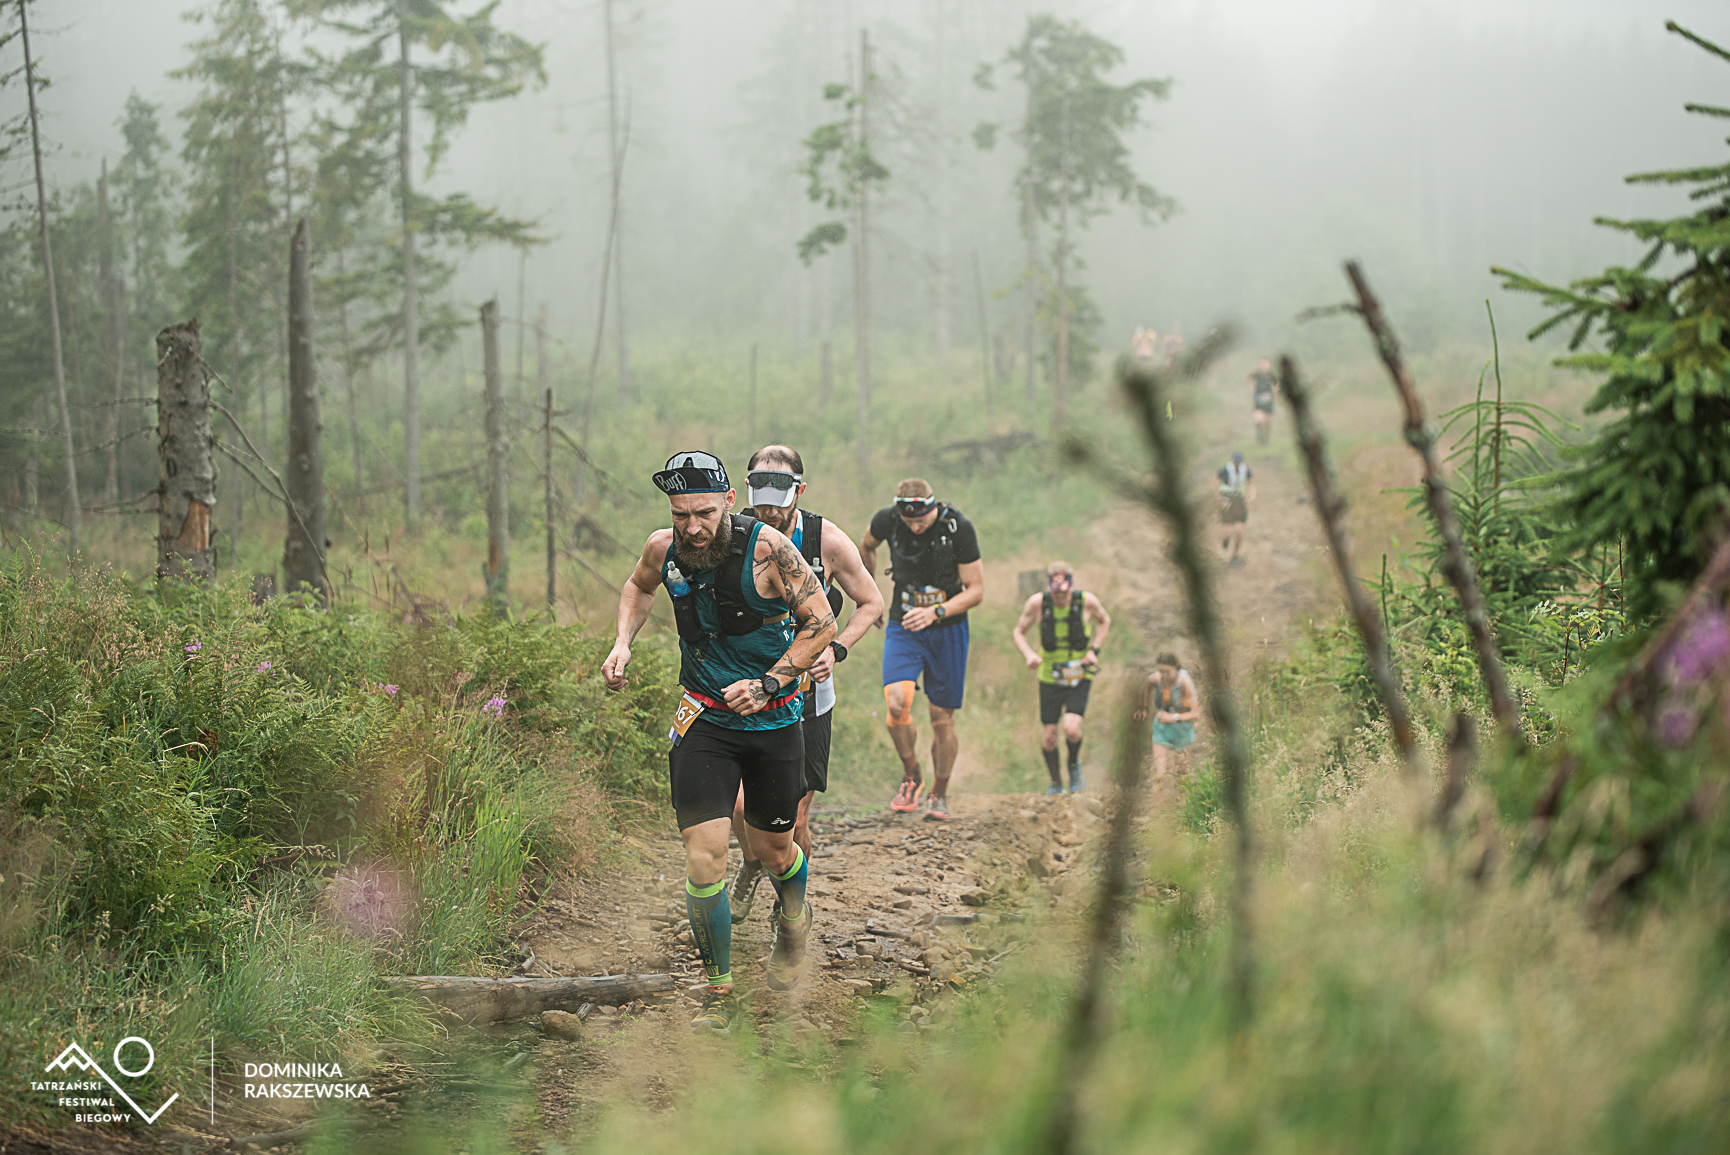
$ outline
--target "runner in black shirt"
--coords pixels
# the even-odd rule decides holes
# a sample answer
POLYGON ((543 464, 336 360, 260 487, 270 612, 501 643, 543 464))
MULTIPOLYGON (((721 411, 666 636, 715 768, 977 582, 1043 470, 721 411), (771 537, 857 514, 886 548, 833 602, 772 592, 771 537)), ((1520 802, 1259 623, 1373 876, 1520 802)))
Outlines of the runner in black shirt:
POLYGON ((1268 445, 1278 389, 1277 376, 1272 372, 1269 358, 1262 358, 1255 373, 1251 374, 1249 379, 1252 385, 1254 413, 1253 419, 1257 444, 1268 445))
POLYGON ((877 547, 888 543, 894 584, 883 655, 883 676, 889 733, 903 764, 903 781, 890 807, 897 812, 913 812, 918 806, 922 777, 916 754, 916 737, 912 717, 912 697, 922 676, 934 733, 931 751, 934 781, 925 816, 928 821, 946 819, 946 790, 958 750, 953 713, 962 706, 969 634, 965 613, 983 600, 983 568, 976 532, 968 519, 946 503, 936 500, 927 481, 915 478, 900 483, 894 505, 878 510, 859 546, 867 570, 875 575, 877 547))

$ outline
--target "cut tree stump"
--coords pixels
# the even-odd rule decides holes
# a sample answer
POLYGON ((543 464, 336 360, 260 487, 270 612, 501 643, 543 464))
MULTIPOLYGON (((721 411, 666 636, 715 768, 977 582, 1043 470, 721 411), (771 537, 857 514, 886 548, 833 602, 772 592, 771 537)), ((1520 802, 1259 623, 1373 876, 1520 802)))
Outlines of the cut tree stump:
POLYGON ((522 1018, 550 1009, 575 1009, 585 1002, 615 1005, 674 989, 674 979, 666 974, 558 978, 486 978, 463 976, 390 976, 384 980, 402 993, 424 997, 467 1022, 491 1022, 522 1018))

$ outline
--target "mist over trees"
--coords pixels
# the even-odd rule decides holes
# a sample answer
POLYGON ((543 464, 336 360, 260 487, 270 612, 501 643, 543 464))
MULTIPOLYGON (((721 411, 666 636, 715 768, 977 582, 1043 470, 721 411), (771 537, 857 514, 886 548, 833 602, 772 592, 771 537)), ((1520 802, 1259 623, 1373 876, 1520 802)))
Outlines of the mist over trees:
MULTIPOLYGON (((328 456, 332 486, 354 493, 397 489, 410 525, 418 512, 423 376, 440 437, 463 437, 478 391, 478 302, 497 293, 506 345, 520 348, 544 306, 550 357, 609 366, 603 411, 648 403, 632 385, 631 348, 679 347, 744 364, 746 348, 830 382, 837 398, 896 388, 893 357, 933 352, 1049 420, 1137 323, 1194 336, 1229 316, 1271 342, 1301 307, 1332 299, 1331 260, 1347 250, 1374 262, 1391 300, 1427 306, 1408 338, 1419 348, 1471 330, 1491 262, 1565 277, 1623 252, 1586 225, 1601 203, 1582 189, 1673 158, 1688 139, 1664 113, 1700 90, 1698 65, 1644 40, 1626 41, 1614 6, 1585 16, 1573 41, 1532 26, 1498 38, 1433 11, 1202 19, 1194 11, 890 0, 863 6, 796 0, 729 14, 680 1, 617 0, 575 14, 541 0, 487 4, 419 0, 217 0, 150 5, 152 52, 103 55, 135 29, 130 7, 97 20, 73 4, 42 40, 50 239, 56 252, 73 439, 90 500, 105 512, 148 491, 155 469, 138 407, 111 403, 150 392, 153 333, 195 314, 240 420, 278 455, 285 449, 287 239, 298 214, 309 217, 326 420, 342 441, 328 456), (870 190, 860 277, 832 255, 801 262, 795 241, 852 214, 809 201, 809 140, 844 118, 824 86, 862 94, 861 36, 870 43, 870 156, 893 177, 870 190), (1563 115, 1532 99, 1507 121, 1511 96, 1561 89, 1595 76, 1595 116, 1563 115), (1106 134, 1066 152, 1064 106, 1106 134), (1303 52, 1288 62, 1251 52, 1277 33, 1303 52), (1006 146, 982 152, 972 137, 981 121, 998 124, 1006 146), (1604 168, 1603 178, 1541 161, 1547 155, 1604 168), (971 82, 981 64, 993 65, 996 92, 971 82), (68 82, 107 97, 67 102, 68 82), (623 316, 627 251, 632 311, 623 316), (1650 132, 1610 131, 1646 118, 1650 132), (611 298, 597 339, 603 282, 611 298)), ((52 375, 40 266, 28 225, 14 44, 4 45, 7 216, 0 224, 6 437, 0 479, 9 509, 66 498, 46 386, 52 375)), ((223 486, 225 549, 232 555, 259 495, 241 478, 223 486)))

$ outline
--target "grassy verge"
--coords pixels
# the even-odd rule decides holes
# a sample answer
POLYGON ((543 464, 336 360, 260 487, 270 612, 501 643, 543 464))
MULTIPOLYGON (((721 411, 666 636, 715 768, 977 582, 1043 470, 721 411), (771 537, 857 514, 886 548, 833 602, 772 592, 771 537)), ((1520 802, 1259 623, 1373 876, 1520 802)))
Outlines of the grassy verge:
MULTIPOLYGON (((351 1055, 381 1035, 412 1036, 426 1025, 380 993, 379 974, 476 972, 491 966, 511 917, 558 873, 578 872, 610 852, 616 801, 656 802, 673 667, 653 644, 640 650, 631 691, 606 695, 595 672, 609 645, 577 627, 456 617, 414 626, 377 611, 312 612, 282 600, 254 607, 237 587, 141 594, 103 572, 56 579, 24 553, 0 575, 0 893, 0 1054, 29 1070, 71 1040, 96 1053, 131 1033, 151 1039, 164 1059, 153 1076, 185 1084, 211 1032, 220 1050, 331 1058, 351 1055)), ((21 1096, 5 1110, 29 1113, 43 1105, 21 1096)))

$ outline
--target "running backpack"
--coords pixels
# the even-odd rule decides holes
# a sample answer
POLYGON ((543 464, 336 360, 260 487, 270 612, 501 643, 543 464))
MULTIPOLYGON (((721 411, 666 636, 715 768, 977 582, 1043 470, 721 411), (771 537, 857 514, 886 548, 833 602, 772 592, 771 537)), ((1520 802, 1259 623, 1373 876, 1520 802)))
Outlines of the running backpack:
MULTIPOLYGON (((751 541, 756 519, 743 514, 732 514, 732 537, 726 558, 718 568, 711 592, 716 604, 720 635, 732 637, 744 636, 760 628, 766 619, 754 613, 746 602, 742 589, 746 550, 751 541)), ((697 618, 695 602, 697 591, 694 587, 691 593, 683 597, 673 597, 675 621, 681 641, 693 644, 702 642, 710 635, 702 629, 697 618)))
POLYGON ((821 516, 801 510, 802 524, 800 550, 821 585, 827 587, 827 599, 834 614, 839 614, 843 604, 843 596, 840 590, 830 585, 821 556, 821 545, 824 520, 821 516))
MULTIPOLYGON (((1069 649, 1085 648, 1088 641, 1085 630, 1084 609, 1085 594, 1080 591, 1074 591, 1067 612, 1067 644, 1069 649)), ((1048 590, 1042 595, 1041 638, 1042 648, 1047 652, 1057 650, 1056 627, 1056 609, 1053 596, 1048 590)))

